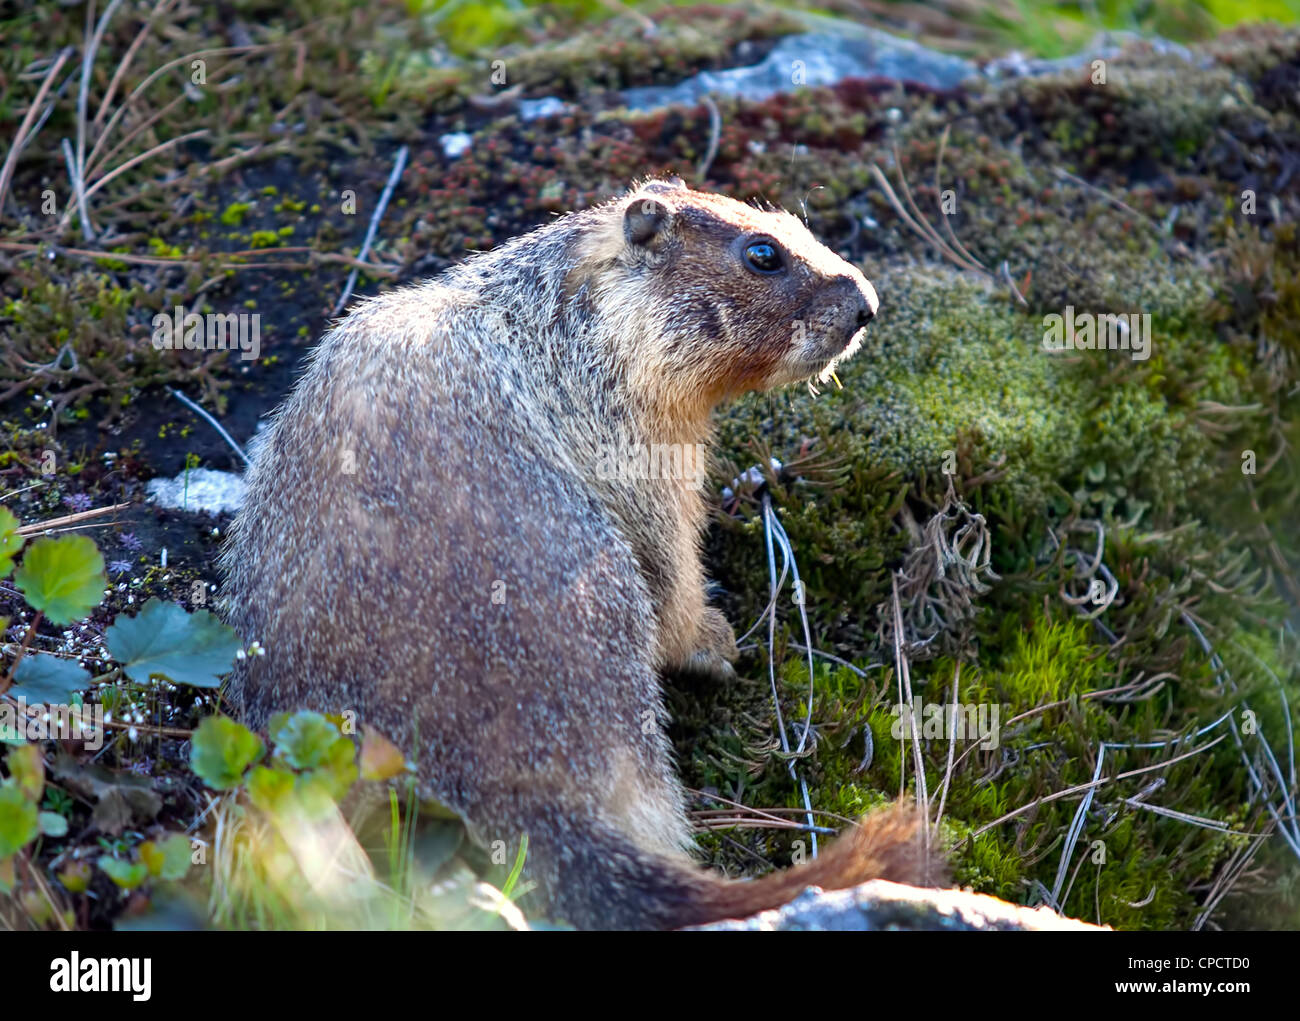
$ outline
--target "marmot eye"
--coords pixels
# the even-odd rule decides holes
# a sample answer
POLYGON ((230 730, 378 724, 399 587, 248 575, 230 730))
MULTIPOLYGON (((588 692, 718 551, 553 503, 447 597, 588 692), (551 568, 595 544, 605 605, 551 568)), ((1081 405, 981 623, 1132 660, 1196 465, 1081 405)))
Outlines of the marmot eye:
POLYGON ((747 246, 744 251, 744 258, 749 267, 758 272, 767 274, 776 273, 782 270, 784 266, 780 251, 773 243, 765 241, 758 241, 747 246))

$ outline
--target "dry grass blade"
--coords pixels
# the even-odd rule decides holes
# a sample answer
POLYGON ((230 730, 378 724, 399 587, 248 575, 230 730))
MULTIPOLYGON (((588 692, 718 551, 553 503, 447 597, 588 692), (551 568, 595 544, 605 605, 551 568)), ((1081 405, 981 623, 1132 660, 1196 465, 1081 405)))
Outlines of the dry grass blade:
POLYGON ((98 172, 102 164, 109 162, 127 145, 140 134, 147 130, 182 103, 188 101, 188 97, 182 93, 137 125, 109 150, 96 160, 94 151, 86 172, 88 176, 93 176, 98 172))
POLYGON ((1100 777, 1090 782, 1070 787, 1034 800, 972 831, 963 841, 968 842, 982 834, 1043 804, 1076 794, 1088 792, 1110 783, 1163 768, 1181 760, 1208 750, 1224 740, 1227 735, 1223 735, 1199 747, 1160 763, 1104 778, 1100 777))
MULTIPOLYGON (((797 773, 781 709, 776 681, 774 653, 777 597, 788 571, 792 571, 796 586, 800 586, 800 608, 806 643, 811 646, 811 639, 797 567, 789 539, 773 511, 770 496, 764 492, 762 502, 766 549, 769 573, 770 601, 768 645, 769 677, 777 720, 780 745, 790 777, 798 784, 805 809, 808 826, 814 827, 811 804, 806 780, 797 773), (783 559, 779 579, 775 567, 774 543, 780 546, 783 559)), ((801 753, 811 732, 812 694, 812 659, 809 655, 810 686, 808 713, 799 747, 801 753)), ((814 858, 817 854, 817 833, 811 832, 811 851, 814 858)))
POLYGON ((717 105, 711 96, 704 95, 702 101, 709 111, 710 123, 710 138, 707 150, 696 171, 696 178, 701 187, 705 183, 708 171, 716 156, 720 140, 721 126, 721 116, 717 105))
POLYGON ((198 129, 198 130, 167 140, 136 156, 98 178, 90 187, 85 190, 84 198, 89 198, 103 187, 121 174, 131 169, 135 166, 171 147, 190 140, 209 135, 208 129, 198 129))
POLYGON ((9 185, 20 154, 28 140, 28 136, 47 95, 59 71, 73 51, 70 47, 62 51, 52 65, 27 111, 15 137, 0 173, 0 218, 2 218, 9 185))
MULTIPOLYGON (((946 215, 940 206, 940 221, 954 249, 958 251, 967 259, 987 274, 988 271, 978 259, 969 252, 956 236, 946 215)), ((936 158, 935 177, 935 188, 936 194, 942 203, 942 191, 941 183, 942 165, 947 142, 951 129, 951 125, 946 125, 940 140, 936 158)), ((897 153, 895 149, 895 157, 897 163, 897 153)))
POLYGON ((74 524, 129 508, 131 504, 126 502, 63 516, 45 521, 23 526, 15 530, 15 534, 25 536, 40 534, 48 530, 74 524))
POLYGON ((107 88, 92 123, 97 130, 102 126, 103 120, 118 86, 140 47, 145 41, 157 20, 168 11, 174 0, 158 0, 145 25, 141 28, 121 59, 107 88))
MULTIPOLYGON (((352 256, 339 253, 319 252, 306 247, 284 247, 271 249, 254 249, 219 253, 227 259, 242 259, 253 255, 268 256, 297 253, 307 253, 307 261, 285 260, 258 262, 224 261, 211 264, 217 269, 234 271, 260 268, 305 269, 324 264, 339 264, 358 268, 373 276, 391 278, 397 274, 397 267, 389 264, 364 262, 352 256)), ((181 266, 198 265, 204 261, 204 256, 191 257, 143 256, 114 252, 63 247, 54 245, 0 241, 0 249, 34 254, 44 251, 61 256, 85 260, 114 260, 126 263, 155 266, 181 266)))
MULTIPOLYGON (((939 215, 947 239, 939 233, 921 211, 914 200, 903 169, 898 151, 896 146, 893 151, 895 164, 898 168, 902 200, 898 195, 879 166, 875 163, 870 167, 873 175, 901 220, 916 234, 939 251, 943 257, 964 270, 981 274, 994 281, 1001 280, 1022 307, 1028 307, 1028 302, 1011 276, 1009 267, 1004 259, 999 274, 993 273, 962 244, 955 234, 941 205, 939 215)), ((950 128, 945 128, 939 144, 935 170, 935 188, 942 204, 941 174, 943 157, 950 128)))
MULTIPOLYGON (((914 760, 916 793, 918 808, 923 819, 929 819, 929 800, 916 716, 911 710, 913 704, 909 662, 902 645, 903 625, 901 604, 898 591, 898 575, 894 574, 891 579, 895 627, 894 632, 895 660, 900 686, 900 704, 905 706, 910 724, 914 760)), ((928 827, 922 827, 923 854, 928 858, 930 836, 928 827)), ((905 792, 903 788, 905 774, 900 769, 900 798, 905 792)), ((905 760, 905 756, 900 756, 900 763, 905 760)))
POLYGON ((97 234, 90 219, 87 201, 87 195, 82 174, 75 155, 68 140, 64 138, 61 143, 71 188, 75 201, 75 206, 69 206, 62 221, 64 225, 70 220, 74 207, 78 215, 83 236, 88 243, 96 240, 97 234))
POLYGON ((248 46, 222 47, 195 51, 174 59, 162 65, 145 78, 128 96, 112 115, 91 152, 88 163, 94 164, 100 147, 111 133, 119 120, 139 95, 163 75, 173 68, 200 58, 238 54, 248 54, 278 49, 289 44, 286 42, 248 46))
POLYGON ((938 828, 942 820, 946 799, 954 769, 957 714, 961 662, 959 659, 955 665, 952 686, 951 709, 949 723, 948 746, 948 753, 945 773, 941 787, 940 798, 934 825, 938 828))
POLYGON ((90 82, 97 52, 108 25, 122 0, 111 0, 92 32, 91 27, 94 15, 95 4, 93 0, 87 7, 87 36, 83 53, 81 81, 77 101, 77 136, 75 174, 73 178, 73 186, 78 198, 78 206, 83 235, 87 241, 93 241, 96 233, 90 220, 86 203, 85 183, 87 118, 90 82))
POLYGON ((1259 850, 1272 835, 1276 824, 1270 820, 1254 838, 1242 847, 1237 848, 1227 864, 1218 872, 1214 884, 1208 892, 1201 912, 1197 917, 1192 927, 1192 931, 1198 931, 1202 929, 1220 903, 1230 892, 1248 868, 1259 850))
POLYGON ((896 212, 908 227, 924 240, 936 246, 946 258, 965 269, 979 269, 970 265, 927 225, 923 226, 914 219, 897 195, 879 166, 874 164, 870 169, 896 212))

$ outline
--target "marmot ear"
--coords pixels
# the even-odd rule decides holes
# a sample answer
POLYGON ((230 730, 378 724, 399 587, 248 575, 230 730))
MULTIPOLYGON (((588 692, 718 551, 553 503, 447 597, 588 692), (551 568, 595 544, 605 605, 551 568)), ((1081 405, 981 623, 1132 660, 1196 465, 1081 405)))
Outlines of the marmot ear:
POLYGON ((672 208, 662 200, 642 195, 630 202, 625 211, 623 225, 625 238, 630 245, 642 247, 648 246, 666 233, 670 226, 674 215, 672 208))
POLYGON ((674 176, 664 179, 658 179, 648 180, 640 190, 661 193, 682 190, 686 190, 685 182, 678 176, 674 176))

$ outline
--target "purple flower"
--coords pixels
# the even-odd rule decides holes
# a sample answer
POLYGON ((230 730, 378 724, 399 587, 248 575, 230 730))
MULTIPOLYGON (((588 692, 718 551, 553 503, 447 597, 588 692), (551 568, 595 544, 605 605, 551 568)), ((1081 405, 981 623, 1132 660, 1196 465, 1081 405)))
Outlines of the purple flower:
POLYGON ((63 503, 75 512, 82 512, 91 509, 92 503, 91 497, 85 493, 75 493, 64 496, 63 503))
POLYGON ((141 541, 137 538, 133 532, 121 534, 120 540, 123 546, 131 552, 139 552, 142 547, 141 541))
POLYGON ((130 561, 124 560, 114 560, 109 563, 108 568, 109 572, 115 574, 127 573, 131 571, 133 565, 130 561))

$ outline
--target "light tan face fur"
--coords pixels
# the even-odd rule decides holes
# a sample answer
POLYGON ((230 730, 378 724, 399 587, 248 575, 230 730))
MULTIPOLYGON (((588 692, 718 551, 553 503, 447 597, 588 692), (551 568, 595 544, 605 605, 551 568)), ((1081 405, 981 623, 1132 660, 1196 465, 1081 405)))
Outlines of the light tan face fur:
POLYGON ((859 349, 863 328, 879 307, 874 288, 860 271, 818 242, 798 219, 786 212, 761 210, 719 195, 694 192, 673 183, 651 180, 620 202, 622 221, 616 233, 613 223, 589 240, 587 264, 598 284, 592 296, 627 325, 622 332, 641 347, 640 364, 651 365, 711 404, 741 393, 816 377, 827 378, 835 365, 859 349), (656 349, 654 358, 645 358, 647 344, 656 349))

